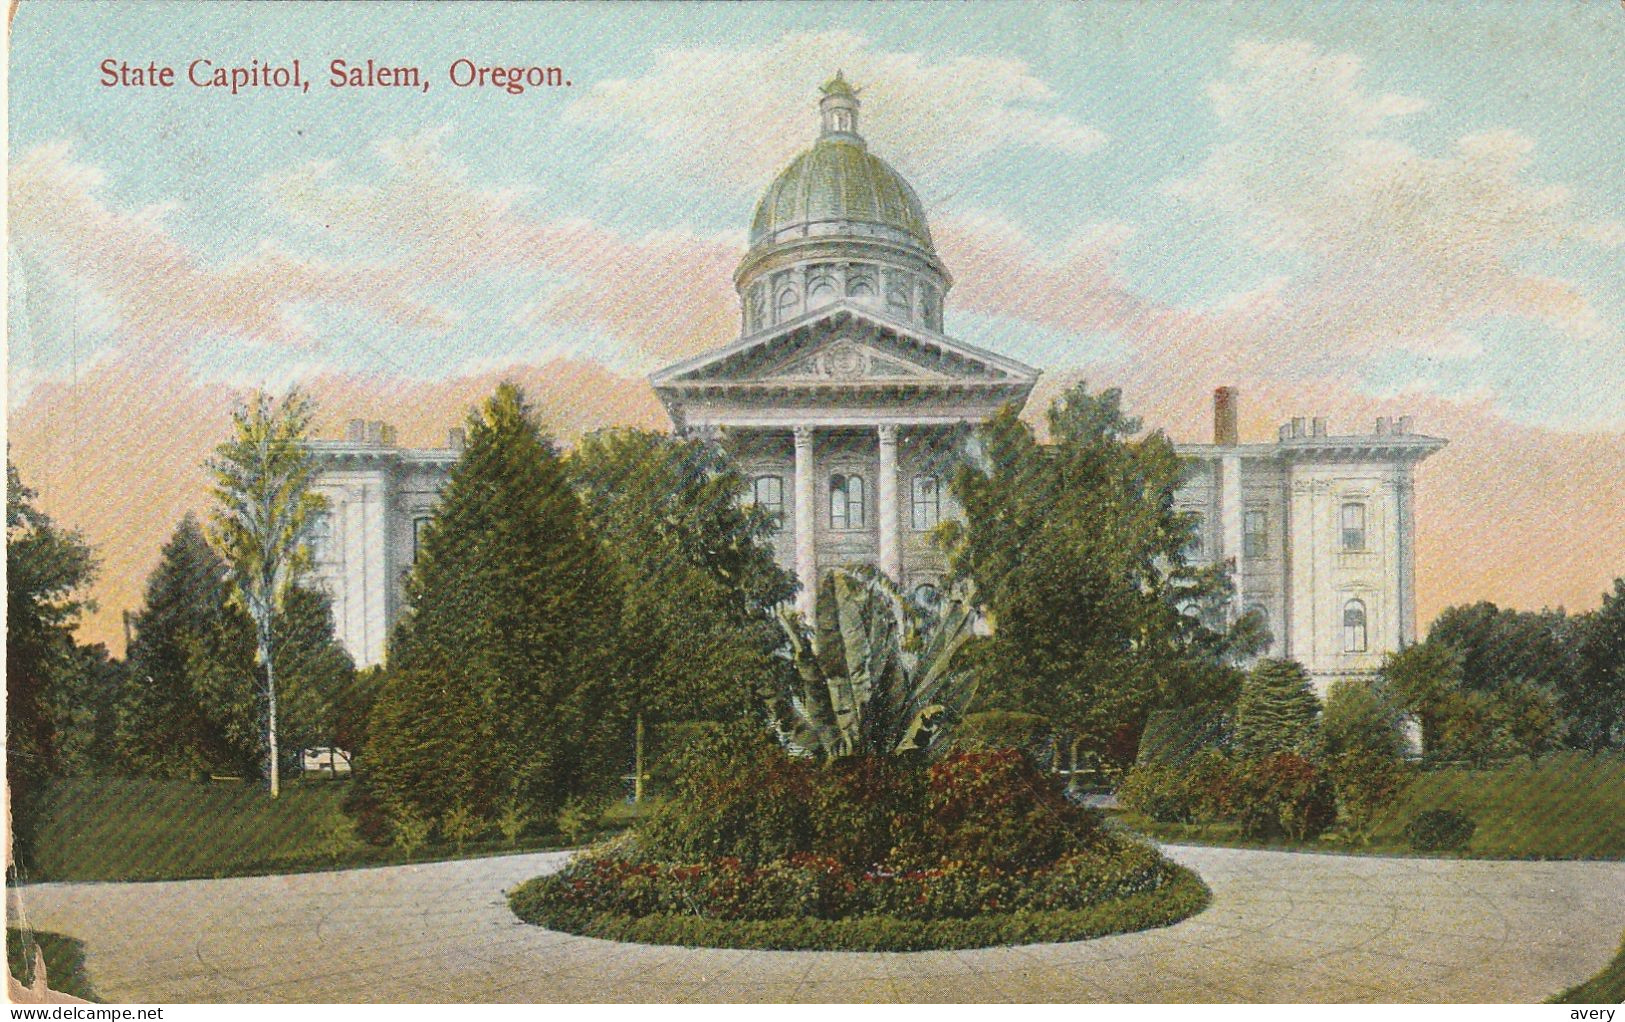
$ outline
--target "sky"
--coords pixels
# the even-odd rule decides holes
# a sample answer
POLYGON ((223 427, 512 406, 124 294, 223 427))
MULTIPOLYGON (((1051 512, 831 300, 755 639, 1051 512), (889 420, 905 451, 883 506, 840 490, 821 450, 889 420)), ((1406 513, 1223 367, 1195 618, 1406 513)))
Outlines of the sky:
POLYGON ((1418 429, 1451 442, 1418 470, 1418 596, 1423 626, 1444 606, 1482 599, 1520 608, 1590 609, 1625 566, 1625 176, 1618 169, 1625 118, 1625 11, 1617 4, 1189 4, 319 5, 23 3, 12 26, 9 72, 7 408, 9 452, 44 509, 96 545, 101 570, 82 637, 121 649, 120 612, 136 609, 159 549, 183 513, 208 505, 203 463, 245 394, 300 385, 318 398, 325 437, 351 416, 392 420, 405 443, 433 444, 502 378, 521 381, 561 442, 613 423, 669 429, 645 375, 737 336, 738 306, 731 284, 756 197, 816 132, 817 87, 839 68, 861 91, 865 138, 916 186, 955 284, 946 301, 947 332, 1044 369, 1029 417, 1070 383, 1122 387, 1128 408, 1179 440, 1207 438, 1214 386, 1239 387, 1243 440, 1266 440, 1291 415, 1327 415, 1334 433, 1368 432, 1377 416, 1412 414, 1418 429), (290 67, 296 58, 309 88, 199 88, 187 83, 189 65, 290 67), (556 67, 567 85, 510 91, 453 84, 455 62, 492 67, 556 67), (428 88, 332 88, 330 63, 418 68, 428 88), (172 88, 104 84, 103 62, 175 68, 172 88))

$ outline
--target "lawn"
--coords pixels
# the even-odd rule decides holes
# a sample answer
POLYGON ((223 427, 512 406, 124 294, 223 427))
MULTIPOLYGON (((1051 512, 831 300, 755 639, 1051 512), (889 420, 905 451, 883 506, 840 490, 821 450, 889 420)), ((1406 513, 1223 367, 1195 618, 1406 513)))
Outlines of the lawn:
MULTIPOLYGON (((1442 808, 1464 811, 1478 826, 1464 855, 1484 858, 1625 859, 1625 756, 1561 752, 1534 763, 1522 760, 1484 770, 1450 767, 1422 771, 1378 821, 1370 845, 1355 845, 1335 830, 1320 838, 1298 845, 1275 841, 1270 847, 1296 847, 1314 850, 1409 854, 1411 850, 1403 834, 1404 827, 1423 809, 1442 808)), ((1261 845, 1240 839, 1233 824, 1158 824, 1136 814, 1123 813, 1122 822, 1166 841, 1261 845)))
POLYGON ((1551 999, 1551 1003, 1584 1004, 1606 1004, 1625 1003, 1625 944, 1622 944, 1621 950, 1603 971, 1585 983, 1570 989, 1551 999))
POLYGON ((33 951, 36 944, 43 953, 49 989, 88 1001, 98 1000, 85 976, 83 946, 80 941, 59 934, 35 931, 27 933, 21 929, 8 927, 6 931, 6 949, 9 972, 26 987, 34 983, 35 957, 33 951))
MULTIPOLYGON (((272 801, 262 785, 115 778, 72 778, 54 782, 39 839, 39 868, 28 881, 103 881, 201 878, 302 871, 406 862, 408 858, 395 847, 369 845, 356 836, 341 808, 349 781, 319 780, 284 783, 280 798, 272 801)), ((411 861, 499 854, 565 845, 557 834, 541 834, 511 845, 499 839, 467 843, 460 856, 451 846, 426 846, 411 861)))

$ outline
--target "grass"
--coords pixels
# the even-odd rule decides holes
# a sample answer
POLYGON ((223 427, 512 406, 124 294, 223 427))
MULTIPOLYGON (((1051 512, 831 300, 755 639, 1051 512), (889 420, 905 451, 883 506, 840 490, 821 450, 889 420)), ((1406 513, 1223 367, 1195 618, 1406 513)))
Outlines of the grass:
POLYGON ((1463 856, 1479 858, 1536 859, 1625 859, 1625 756, 1561 752, 1534 763, 1524 760, 1483 770, 1455 767, 1423 770, 1376 822, 1370 844, 1358 844, 1336 830, 1309 842, 1258 842, 1241 839, 1235 824, 1160 824, 1134 813, 1121 813, 1120 820, 1139 831, 1170 841, 1386 854, 1413 854, 1402 830, 1421 811, 1436 808, 1461 810, 1473 819, 1478 827, 1463 856))
POLYGON ((1608 1004, 1625 1003, 1625 943, 1608 966, 1595 977, 1552 998, 1549 1003, 1584 1004, 1608 1004))
POLYGON ((83 944, 79 941, 59 934, 8 927, 6 931, 6 950, 9 973, 26 987, 34 983, 34 947, 38 947, 43 953, 49 989, 88 1001, 98 1001, 85 973, 83 944))
POLYGON ((356 835, 341 807, 350 782, 327 780, 285 782, 279 799, 272 801, 262 785, 116 778, 69 778, 53 783, 38 842, 38 868, 25 881, 141 881, 204 878, 308 871, 451 858, 467 858, 566 846, 561 835, 543 834, 509 845, 499 837, 466 844, 460 852, 448 845, 428 845, 409 858, 396 847, 370 845, 356 835))

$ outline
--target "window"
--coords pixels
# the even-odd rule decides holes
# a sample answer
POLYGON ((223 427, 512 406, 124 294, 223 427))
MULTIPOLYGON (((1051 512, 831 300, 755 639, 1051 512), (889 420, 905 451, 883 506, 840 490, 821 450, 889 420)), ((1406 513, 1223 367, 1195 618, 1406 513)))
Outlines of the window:
POLYGON ((414 564, 420 559, 426 542, 428 529, 432 520, 429 516, 420 516, 413 519, 413 553, 412 560, 414 564))
POLYGON ((319 512, 312 516, 308 527, 307 540, 312 562, 323 563, 332 560, 332 525, 330 513, 319 512))
POLYGON ((1268 546, 1267 515, 1262 511, 1247 511, 1244 516, 1243 553, 1246 558, 1254 558, 1267 556, 1268 546))
POLYGON ((782 322, 792 317, 796 309, 798 298, 796 289, 790 285, 779 292, 776 304, 776 321, 782 322))
POLYGON ((917 607, 926 612, 934 612, 939 608, 941 601, 941 594, 937 586, 931 583, 922 583, 913 589, 912 598, 917 607))
POLYGON ((832 529, 860 529, 865 527, 864 482, 860 475, 836 475, 830 478, 830 525, 832 529))
POLYGON ((836 281, 826 265, 815 268, 814 274, 809 281, 807 290, 809 307, 818 307, 833 301, 836 297, 836 281))
POLYGON ((1342 549, 1346 551, 1362 551, 1366 549, 1365 504, 1352 502, 1343 504, 1341 508, 1341 535, 1342 549))
POLYGON ((850 267, 847 283, 847 293, 849 297, 865 297, 872 296, 875 292, 875 286, 874 279, 870 272, 859 266, 850 267))
POLYGON ((940 486, 938 478, 933 475, 914 476, 912 494, 912 528, 917 531, 925 531, 936 527, 940 520, 940 486))
POLYGON ((1181 557, 1188 563, 1200 560, 1203 556, 1204 551, 1203 536, 1203 518, 1197 517, 1191 524, 1188 538, 1181 550, 1181 557))
POLYGON ((1366 608, 1362 600, 1354 599, 1346 602, 1343 613, 1344 645, 1345 652, 1365 652, 1367 648, 1366 608))
POLYGON ((756 505, 770 514, 775 532, 782 529, 784 520, 783 477, 771 475, 755 477, 753 484, 753 498, 756 505))

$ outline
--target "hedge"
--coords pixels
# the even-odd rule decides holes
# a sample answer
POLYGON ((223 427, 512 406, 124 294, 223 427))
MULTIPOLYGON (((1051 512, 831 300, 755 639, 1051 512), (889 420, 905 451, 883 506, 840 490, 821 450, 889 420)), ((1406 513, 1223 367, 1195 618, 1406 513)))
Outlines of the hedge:
POLYGON ((729 920, 666 912, 638 917, 602 912, 586 906, 559 905, 543 898, 547 876, 528 881, 510 894, 510 907, 521 920, 564 932, 620 942, 686 946, 776 950, 911 951, 1073 941, 1170 925, 1203 910, 1210 902, 1211 892, 1193 872, 1170 864, 1170 880, 1158 888, 1079 909, 986 913, 962 919, 915 920, 873 915, 839 919, 799 917, 764 920, 729 920))

